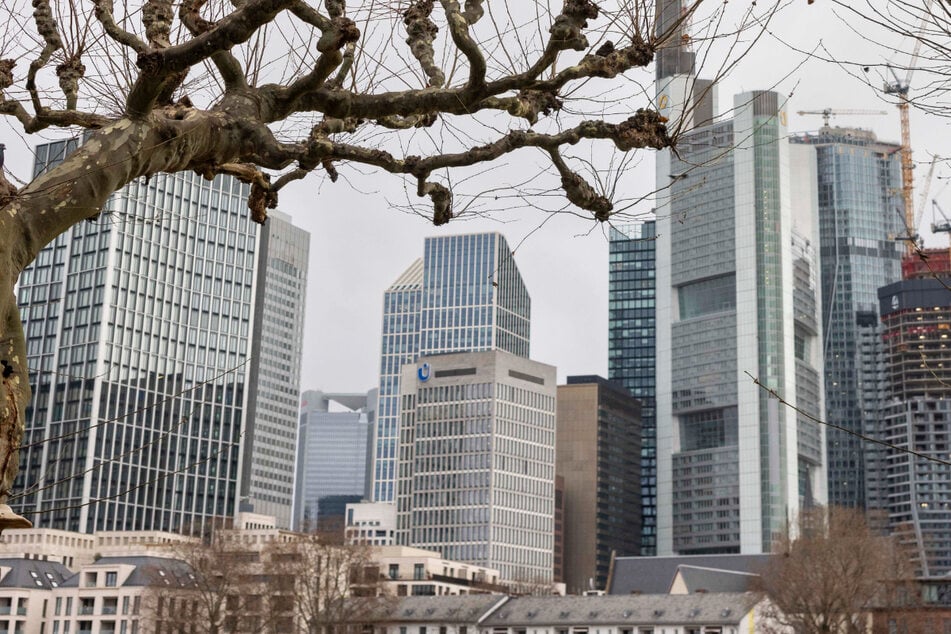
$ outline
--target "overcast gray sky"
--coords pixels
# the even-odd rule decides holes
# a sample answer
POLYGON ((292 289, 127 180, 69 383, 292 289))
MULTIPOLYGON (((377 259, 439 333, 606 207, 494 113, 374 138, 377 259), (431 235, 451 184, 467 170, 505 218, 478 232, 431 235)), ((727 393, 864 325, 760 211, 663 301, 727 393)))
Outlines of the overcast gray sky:
MULTIPOLYGON (((403 182, 389 175, 374 175, 351 186, 342 181, 334 184, 311 178, 282 191, 280 208, 311 233, 311 245, 302 390, 362 391, 374 386, 378 379, 382 292, 421 253, 425 236, 498 229, 517 250, 515 258, 532 297, 532 357, 557 366, 560 380, 569 374, 607 373, 607 229, 571 214, 550 215, 528 209, 494 213, 492 218, 465 220, 437 228, 420 217, 392 207, 407 204, 403 182)), ((821 38, 838 57, 864 62, 885 62, 890 56, 833 17, 826 1, 813 4, 794 2, 773 25, 772 30, 719 86, 720 111, 731 105, 734 92, 773 88, 790 95, 790 130, 815 130, 821 125, 821 117, 799 117, 795 111, 827 108, 888 110, 888 116, 840 116, 832 124, 873 128, 883 140, 899 140, 898 110, 842 68, 819 60, 807 61, 788 46, 811 51, 821 38)), ((912 130, 916 162, 928 163, 933 153, 946 154, 947 121, 912 110, 912 130)), ((23 179, 29 174, 31 144, 44 139, 27 139, 3 122, 0 138, 8 147, 7 168, 23 179)), ((527 151, 491 175, 500 185, 522 181, 541 160, 527 151)), ((646 151, 626 183, 640 192, 624 192, 628 197, 653 189, 653 156, 646 151)), ((950 175, 942 165, 932 191, 951 210, 951 196, 940 178, 950 175)), ((647 199, 628 215, 647 217, 653 204, 647 199)), ((945 237, 929 239, 929 244, 947 244, 945 237)), ((907 60, 899 55, 893 59, 899 65, 907 60)), ((930 204, 923 225, 930 223, 930 204)))

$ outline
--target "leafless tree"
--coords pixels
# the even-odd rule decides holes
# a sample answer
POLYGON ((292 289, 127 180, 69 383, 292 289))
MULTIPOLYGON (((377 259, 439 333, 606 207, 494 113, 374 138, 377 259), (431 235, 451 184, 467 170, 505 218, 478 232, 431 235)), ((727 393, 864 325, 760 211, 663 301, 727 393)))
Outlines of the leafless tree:
POLYGON ((861 512, 855 509, 836 507, 820 507, 802 513, 797 523, 797 536, 783 535, 777 541, 776 556, 761 576, 763 589, 777 609, 772 616, 782 628, 791 628, 799 634, 858 634, 866 631, 872 609, 890 605, 894 593, 904 592, 912 575, 907 560, 891 540, 870 530, 861 512))
POLYGON ((283 618, 286 622, 291 615, 298 626, 299 631, 314 634, 334 630, 355 620, 367 603, 356 603, 345 600, 354 597, 364 597, 368 601, 385 604, 389 599, 378 564, 374 563, 371 547, 343 544, 333 537, 326 539, 318 534, 310 534, 291 541, 273 544, 267 550, 265 567, 275 616, 270 623, 278 623, 277 619, 283 618))
MULTIPOLYGON (((238 631, 238 620, 259 606, 262 589, 253 573, 260 560, 260 554, 241 543, 215 536, 209 539, 177 544, 169 548, 169 556, 181 564, 184 569, 184 583, 175 583, 163 569, 150 575, 150 583, 145 598, 141 623, 145 632, 175 631, 192 632, 196 634, 215 634, 238 631)), ((256 611, 255 617, 260 623, 262 612, 256 611)))
MULTIPOLYGON (((656 0, 566 0, 556 9, 545 0, 491 4, 478 0, 323 1, 288 0, 5 0, 0 10, 0 114, 30 134, 56 129, 84 132, 85 142, 62 162, 22 185, 0 172, 0 503, 5 502, 15 477, 29 391, 26 350, 13 290, 17 277, 45 245, 79 221, 96 218, 110 195, 130 181, 162 172, 192 171, 209 178, 228 173, 251 185, 248 206, 252 220, 263 223, 284 185, 317 170, 336 183, 372 170, 394 174, 431 207, 430 217, 437 226, 464 212, 449 171, 469 179, 515 151, 532 150, 546 162, 552 192, 561 190, 561 208, 604 222, 614 215, 614 181, 590 159, 572 156, 569 149, 600 143, 607 153, 673 146, 676 136, 652 106, 647 68, 661 47, 694 45, 698 60, 713 59, 699 49, 728 40, 718 59, 741 57, 751 25, 761 29, 775 9, 754 3, 731 19, 726 4, 684 0, 682 12, 656 30, 656 0), (691 36, 683 28, 692 19, 691 36)), ((484 199, 506 199, 505 189, 519 186, 494 178, 484 199)), ((24 526, 25 520, 0 507, 0 526, 24 526)), ((607 169, 624 170, 612 156, 607 169)), ((729 69, 730 62, 717 63, 721 73, 729 69)))

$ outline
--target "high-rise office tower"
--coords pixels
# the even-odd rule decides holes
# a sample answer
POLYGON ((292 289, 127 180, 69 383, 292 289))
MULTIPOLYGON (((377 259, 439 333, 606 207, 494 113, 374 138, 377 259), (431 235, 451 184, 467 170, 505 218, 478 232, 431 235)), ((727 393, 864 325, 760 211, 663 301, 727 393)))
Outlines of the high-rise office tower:
MULTIPOLYGON (((72 530, 195 530, 210 522, 232 517, 240 503, 276 515, 289 526, 297 429, 298 373, 308 237, 277 213, 263 232, 247 219, 247 187, 229 176, 207 181, 190 172, 136 180, 112 196, 97 221, 79 224, 44 248, 20 278, 19 300, 27 338, 34 397, 27 413, 21 472, 11 498, 37 525, 72 530)), ((76 142, 58 142, 37 147, 37 173, 66 156, 76 142)))
POLYGON ((734 98, 733 118, 691 128, 680 139, 677 158, 668 152, 658 159, 658 188, 663 190, 657 209, 656 329, 658 554, 751 553, 768 552, 775 536, 785 530, 800 508, 824 500, 823 430, 793 409, 783 406, 752 378, 811 415, 822 415, 822 400, 818 262, 818 228, 814 147, 788 143, 783 98, 775 92, 750 92, 734 98))
POLYGON ((254 299, 251 363, 249 378, 252 388, 249 397, 243 443, 244 453, 240 497, 258 513, 275 517, 277 527, 291 527, 294 489, 294 467, 297 451, 297 422, 299 415, 299 394, 310 234, 293 225, 290 217, 278 211, 271 211, 267 222, 260 230, 254 299))
MULTIPOLYGON (((376 389, 364 394, 340 394, 308 390, 301 395, 294 525, 297 530, 314 530, 328 513, 327 504, 331 496, 341 501, 347 496, 350 502, 359 502, 367 497, 369 444, 376 411, 376 389), (331 411, 331 402, 340 406, 336 411, 331 411)), ((339 514, 342 522, 345 509, 341 507, 339 514)))
POLYGON ((529 354, 530 299, 507 243, 500 233, 485 233, 426 238, 423 258, 413 263, 385 292, 384 299, 378 416, 375 431, 374 451, 373 496, 374 501, 395 501, 395 489, 400 407, 400 374, 403 364, 415 362, 419 356, 459 351, 502 350, 527 358, 529 354))
POLYGON ((443 552, 443 557, 499 569, 503 579, 530 584, 548 584, 552 581, 554 548, 556 368, 498 350, 421 356, 416 363, 404 365, 401 378, 402 415, 400 437, 397 506, 397 543, 443 552))
POLYGON ((951 444, 951 318, 951 294, 946 287, 951 274, 947 249, 931 249, 927 261, 909 261, 906 269, 907 279, 882 287, 879 291, 886 369, 888 376, 888 398, 882 410, 883 437, 892 445, 884 450, 882 476, 889 526, 912 555, 919 575, 933 578, 951 575, 951 472, 945 464, 951 444))
POLYGON ((597 376, 569 376, 566 384, 557 387, 556 475, 564 479, 564 550, 564 581, 569 592, 577 594, 590 589, 605 589, 613 556, 637 555, 641 553, 639 525, 641 504, 640 499, 640 403, 621 385, 597 376))
MULTIPOLYGON (((792 141, 816 147, 821 271, 825 399, 827 420, 852 432, 863 434, 873 432, 878 412, 868 406, 877 389, 869 357, 863 357, 863 349, 873 344, 866 331, 876 331, 879 287, 901 279, 901 258, 906 244, 896 239, 907 232, 903 229, 899 145, 880 142, 871 131, 824 126, 817 132, 793 137, 792 141)), ((831 504, 873 509, 878 502, 869 503, 866 491, 868 486, 877 491, 877 484, 865 482, 867 466, 874 477, 875 465, 865 464, 871 448, 853 433, 831 428, 827 431, 828 500, 831 504)))
POLYGON ((640 470, 641 492, 641 554, 647 556, 655 554, 656 546, 656 428, 655 405, 655 222, 651 220, 637 225, 612 228, 610 233, 609 292, 609 349, 608 370, 610 379, 621 384, 641 402, 641 465, 640 470))

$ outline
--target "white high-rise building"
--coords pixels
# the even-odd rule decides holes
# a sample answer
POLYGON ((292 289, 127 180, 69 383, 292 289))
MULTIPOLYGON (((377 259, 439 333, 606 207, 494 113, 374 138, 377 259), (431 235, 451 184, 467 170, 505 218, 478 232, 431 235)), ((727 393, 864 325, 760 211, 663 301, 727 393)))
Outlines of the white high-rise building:
MULTIPOLYGON (((275 515, 282 527, 290 524, 298 417, 299 372, 309 236, 276 212, 263 230, 249 219, 246 207, 247 186, 228 176, 208 181, 190 172, 135 180, 110 198, 97 221, 81 223, 46 246, 20 278, 18 299, 25 327, 34 396, 27 414, 19 477, 10 502, 38 526, 89 532, 103 530, 192 530, 233 517, 240 506, 275 515)), ((74 140, 38 146, 36 173, 59 161, 76 146, 74 140)))
POLYGON ((430 355, 403 366, 400 392, 402 407, 397 505, 397 544, 441 551, 443 557, 500 570, 503 580, 546 584, 552 582, 554 546, 556 371, 553 367, 498 350, 491 351, 430 355))
POLYGON ((771 396, 764 387, 776 390, 789 403, 816 417, 823 414, 822 364, 815 149, 788 143, 784 97, 774 92, 749 92, 735 97, 733 117, 693 128, 678 143, 679 158, 665 152, 657 186, 667 188, 657 215, 657 445, 658 555, 770 551, 772 540, 795 520, 799 509, 825 500, 824 430, 771 396))
MULTIPOLYGON (((657 555, 768 552, 775 537, 793 523, 800 508, 825 501, 824 430, 793 409, 782 405, 763 388, 774 389, 789 403, 816 417, 823 416, 818 214, 815 148, 789 144, 785 98, 775 92, 757 91, 735 96, 731 118, 714 118, 715 93, 708 81, 695 78, 693 54, 683 45, 689 38, 673 37, 658 61, 657 100, 671 128, 683 130, 676 155, 665 149, 657 157, 656 298, 657 555)), ((678 0, 658 0, 662 26, 674 24, 683 4, 678 0)))

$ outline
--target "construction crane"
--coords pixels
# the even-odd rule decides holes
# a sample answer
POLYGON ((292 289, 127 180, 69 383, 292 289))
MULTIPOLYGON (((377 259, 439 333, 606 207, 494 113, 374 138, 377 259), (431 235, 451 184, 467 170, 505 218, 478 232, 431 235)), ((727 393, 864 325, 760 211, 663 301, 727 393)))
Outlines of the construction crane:
POLYGON ((932 202, 932 209, 933 217, 931 227, 932 233, 941 233, 939 232, 951 233, 951 222, 940 206, 937 201, 933 199, 932 202), (936 212, 942 217, 942 222, 937 222, 937 217, 935 213, 936 212))
POLYGON ((796 113, 800 115, 821 115, 823 118, 823 127, 829 127, 830 117, 841 115, 886 115, 888 111, 878 110, 874 110, 836 109, 826 108, 821 110, 801 110, 796 113))
MULTIPOLYGON (((921 220, 926 203, 932 186, 936 165, 940 158, 938 155, 934 155, 930 164, 927 175, 922 182, 922 190, 919 195, 920 197, 915 213, 914 223, 911 227, 916 230, 920 225, 921 220)), ((936 200, 932 200, 933 206, 937 204, 936 200)))
MULTIPOLYGON (((914 230, 915 212, 913 204, 913 168, 910 132, 909 97, 910 82, 919 56, 922 43, 922 38, 918 36, 924 29, 928 17, 931 13, 931 7, 933 0, 928 0, 923 13, 921 23, 915 33, 913 50, 904 79, 899 78, 893 67, 887 66, 895 81, 884 83, 884 93, 897 95, 901 129, 901 149, 900 157, 904 213, 906 226, 914 230)), ((913 242, 909 241, 906 252, 910 255, 914 252, 915 246, 913 242)))

